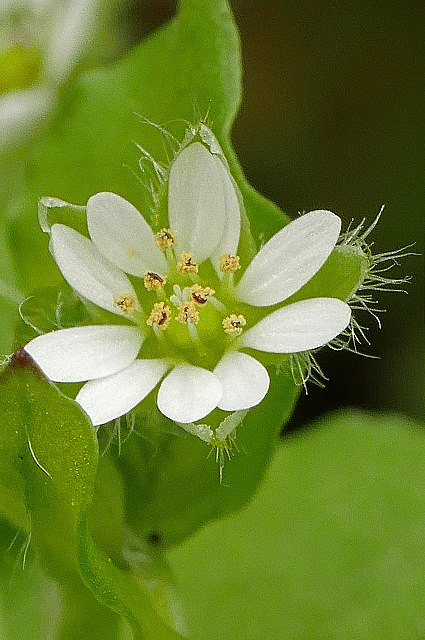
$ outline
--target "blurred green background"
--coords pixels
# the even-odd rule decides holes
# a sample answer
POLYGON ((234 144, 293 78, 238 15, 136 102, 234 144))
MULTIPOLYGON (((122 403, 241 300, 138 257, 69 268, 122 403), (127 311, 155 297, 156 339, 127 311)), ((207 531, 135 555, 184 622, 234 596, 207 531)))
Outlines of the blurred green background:
MULTIPOLYGON (((424 178, 425 156, 424 132, 425 60, 423 42, 425 11, 423 3, 412 1, 337 3, 332 0, 260 0, 231 0, 241 36, 244 65, 244 101, 234 129, 233 141, 243 167, 251 183, 293 217, 299 212, 326 207, 341 216, 346 227, 352 218, 357 223, 365 216, 370 223, 384 203, 385 209, 381 222, 373 234, 375 254, 416 242, 413 252, 424 253, 424 178)), ((405 294, 378 292, 379 308, 388 310, 381 315, 382 330, 371 317, 361 317, 369 329, 370 347, 364 345, 364 352, 380 358, 370 359, 347 353, 321 352, 319 360, 330 379, 324 390, 309 386, 308 396, 302 398, 288 428, 294 429, 336 407, 348 406, 393 410, 412 417, 425 418, 425 382, 424 261, 422 256, 407 258, 389 273, 390 277, 414 276, 405 294)), ((175 2, 168 0, 141 0, 129 4, 127 16, 135 42, 174 13, 175 2)))

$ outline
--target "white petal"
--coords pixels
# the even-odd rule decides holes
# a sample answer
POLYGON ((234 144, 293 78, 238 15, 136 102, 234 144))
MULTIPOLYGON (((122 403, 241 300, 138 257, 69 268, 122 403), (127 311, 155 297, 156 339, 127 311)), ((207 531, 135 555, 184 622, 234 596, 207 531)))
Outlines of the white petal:
POLYGON ((26 345, 25 349, 43 371, 47 377, 56 382, 78 382, 106 376, 121 370, 126 367, 136 358, 142 343, 142 339, 138 330, 134 327, 106 325, 95 325, 58 330, 36 337, 26 345))
POLYGON ((270 381, 268 373, 264 366, 255 359, 245 353, 237 352, 230 352, 223 357, 214 370, 214 374, 219 378, 223 388, 223 395, 218 405, 219 408, 228 411, 236 411, 249 408, 259 404, 266 394, 268 390, 270 381))
POLYGON ((216 249, 211 257, 211 259, 219 275, 222 276, 219 266, 220 257, 225 254, 236 255, 240 236, 241 218, 240 205, 237 192, 236 187, 228 171, 222 162, 220 164, 223 175, 222 180, 224 192, 225 204, 225 223, 223 233, 216 249))
POLYGON ((95 426, 102 424, 125 414, 132 409, 150 393, 165 373, 168 367, 167 363, 162 360, 144 360, 138 359, 123 370, 104 378, 90 381, 83 386, 77 395, 76 400, 86 412, 95 426))
POLYGON ((244 346, 272 353, 294 353, 312 349, 322 346, 340 334, 349 324, 351 312, 347 304, 335 298, 315 298, 291 304, 271 313, 241 336, 241 341, 244 346))
POLYGON ((167 417, 177 422, 186 423, 193 422, 204 417, 217 407, 222 395, 222 387, 218 377, 208 370, 190 365, 177 365, 161 384, 158 394, 157 402, 159 410, 167 417))
POLYGON ((87 205, 87 219, 90 235, 98 250, 110 261, 124 271, 135 276, 143 277, 146 271, 153 271, 160 274, 166 274, 167 265, 164 255, 156 244, 154 235, 150 227, 135 207, 123 198, 113 193, 107 192, 102 192, 96 194, 89 199, 87 205))
POLYGON ((168 196, 170 228, 177 233, 177 247, 179 251, 187 251, 193 254, 197 261, 201 262, 211 256, 216 249, 224 233, 226 218, 226 190, 222 162, 218 157, 213 155, 200 143, 193 143, 181 151, 171 165, 168 196))
POLYGON ((100 307, 119 315, 125 315, 116 305, 114 301, 122 296, 131 296, 135 302, 135 311, 140 308, 135 291, 127 276, 101 254, 90 240, 67 226, 60 224, 54 224, 51 230, 52 249, 55 260, 65 279, 78 293, 100 307))
POLYGON ((265 244, 254 258, 242 277, 236 289, 236 294, 241 301, 259 307, 272 305, 283 301, 297 291, 313 277, 328 258, 338 239, 341 226, 341 219, 331 212, 324 210, 318 210, 307 213, 295 220, 282 229, 265 244))

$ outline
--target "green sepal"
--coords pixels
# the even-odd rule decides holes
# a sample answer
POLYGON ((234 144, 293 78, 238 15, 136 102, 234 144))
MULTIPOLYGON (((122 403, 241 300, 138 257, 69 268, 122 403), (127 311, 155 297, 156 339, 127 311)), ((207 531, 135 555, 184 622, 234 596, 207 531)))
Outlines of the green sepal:
POLYGON ((41 229, 46 233, 50 233, 51 227, 55 224, 64 224, 85 235, 88 235, 88 231, 86 213, 86 207, 71 204, 57 198, 48 196, 40 198, 38 202, 38 218, 41 229))
POLYGON ((351 299, 363 282, 366 276, 370 261, 367 255, 358 246, 342 245, 335 248, 325 263, 313 278, 309 281, 287 301, 289 303, 301 300, 317 297, 333 297, 341 300, 347 302, 351 299))

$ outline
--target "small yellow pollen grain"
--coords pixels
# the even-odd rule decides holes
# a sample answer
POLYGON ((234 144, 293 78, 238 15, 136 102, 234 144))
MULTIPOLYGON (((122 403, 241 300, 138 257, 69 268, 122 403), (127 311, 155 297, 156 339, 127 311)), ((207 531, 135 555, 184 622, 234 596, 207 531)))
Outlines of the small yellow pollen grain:
POLYGON ((167 327, 171 317, 171 309, 162 302, 157 302, 159 303, 154 304, 153 308, 146 322, 147 325, 150 326, 156 325, 163 329, 167 327))
POLYGON ((232 336, 238 336, 242 333, 243 329, 246 325, 246 320, 243 315, 231 314, 222 321, 223 328, 225 333, 232 336))
POLYGON ((137 251, 134 247, 130 247, 127 252, 127 254, 129 258, 133 258, 137 256, 137 251))
POLYGON ((114 296, 114 305, 120 309, 123 313, 128 314, 132 313, 135 310, 136 302, 133 296, 129 294, 122 294, 124 295, 114 296))
POLYGON ((164 250, 172 248, 174 246, 176 239, 176 234, 172 230, 163 228, 157 233, 155 238, 156 242, 160 249, 164 250))
POLYGON ((166 283, 166 278, 154 272, 147 271, 144 275, 144 286, 149 290, 158 290, 163 288, 166 283))
POLYGON ((194 301, 190 300, 189 302, 185 302, 179 305, 179 312, 176 318, 177 321, 183 324, 190 322, 193 324, 197 324, 200 319, 199 313, 196 309, 194 301))
POLYGON ((204 305, 208 300, 210 296, 214 295, 215 291, 209 287, 204 287, 197 284, 192 285, 189 290, 193 301, 199 305, 204 305))
POLYGON ((192 273, 198 273, 198 265, 194 260, 192 254, 185 252, 181 253, 181 254, 177 264, 177 267, 180 272, 185 274, 192 273))
POLYGON ((233 273, 240 268, 240 259, 238 256, 234 256, 229 254, 225 254, 220 257, 219 266, 220 270, 224 273, 233 273))

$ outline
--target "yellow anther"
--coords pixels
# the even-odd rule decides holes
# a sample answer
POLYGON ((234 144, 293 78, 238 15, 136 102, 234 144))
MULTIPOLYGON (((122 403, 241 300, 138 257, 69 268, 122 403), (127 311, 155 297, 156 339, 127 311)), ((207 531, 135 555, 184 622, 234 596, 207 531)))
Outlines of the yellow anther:
POLYGON ((164 250, 172 248, 174 246, 176 239, 176 234, 169 229, 161 229, 156 235, 156 242, 160 249, 164 250))
POLYGON ((193 257, 190 253, 186 252, 182 252, 178 261, 177 266, 178 270, 182 273, 186 274, 191 273, 198 273, 198 266, 193 257))
POLYGON ((166 283, 166 278, 154 272, 147 271, 144 275, 144 286, 149 290, 158 290, 163 288, 166 283))
POLYGON ((114 297, 114 305, 120 309, 123 313, 128 314, 132 313, 134 311, 136 304, 136 300, 132 295, 128 294, 124 294, 122 295, 114 297))
POLYGON ((184 251, 180 255, 180 257, 177 263, 177 269, 182 273, 198 273, 198 266, 193 258, 192 254, 187 252, 188 251, 184 251))
POLYGON ((179 312, 176 318, 177 321, 183 324, 190 322, 193 324, 197 324, 200 319, 199 313, 196 309, 194 301, 190 300, 189 302, 185 302, 179 305, 179 312))
POLYGON ((246 320, 243 315, 231 314, 222 321, 223 328, 225 333, 232 336, 238 336, 242 333, 243 329, 246 325, 246 320))
POLYGON ((238 256, 234 256, 229 254, 225 254, 220 257, 219 266, 220 270, 224 273, 233 273, 240 268, 240 259, 238 256))
POLYGON ((196 284, 190 287, 189 291, 192 298, 194 302, 200 305, 204 305, 208 300, 210 296, 214 295, 215 291, 209 287, 204 287, 200 285, 196 284))
POLYGON ((154 304, 153 308, 146 322, 147 325, 150 326, 156 325, 162 329, 166 328, 171 318, 171 309, 162 302, 154 304))

